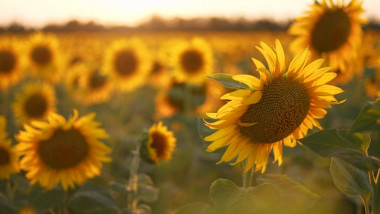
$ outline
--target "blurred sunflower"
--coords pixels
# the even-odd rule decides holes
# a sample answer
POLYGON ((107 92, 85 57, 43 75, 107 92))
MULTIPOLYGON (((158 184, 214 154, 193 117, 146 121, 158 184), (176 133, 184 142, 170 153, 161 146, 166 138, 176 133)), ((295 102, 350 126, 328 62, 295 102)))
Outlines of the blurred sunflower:
POLYGON ((379 97, 380 99, 380 60, 378 60, 376 67, 375 65, 377 72, 376 71, 374 75, 369 75, 371 76, 366 77, 365 82, 366 95, 372 98, 379 97))
POLYGON ((339 82, 347 82, 352 75, 345 75, 345 73, 351 73, 353 72, 351 64, 357 57, 357 49, 361 42, 362 32, 361 25, 367 22, 361 15, 364 11, 362 7, 362 2, 357 0, 352 0, 347 4, 343 1, 339 1, 335 4, 332 0, 328 2, 326 0, 322 0, 322 2, 317 2, 311 6, 311 10, 306 12, 306 15, 296 19, 296 22, 291 25, 289 29, 290 34, 298 36, 291 45, 291 48, 295 54, 304 48, 309 47, 312 53, 312 58, 315 59, 322 57, 328 59, 330 67, 340 71, 343 76, 340 81, 339 75, 334 81, 339 82))
POLYGON ((320 68, 324 60, 320 59, 314 61, 307 65, 307 60, 310 53, 308 49, 304 50, 293 59, 287 69, 286 68, 284 52, 280 43, 277 39, 274 50, 262 41, 257 48, 266 59, 269 70, 259 61, 252 57, 252 59, 260 75, 260 79, 250 75, 233 75, 233 79, 247 85, 249 90, 241 89, 225 94, 221 98, 229 101, 215 113, 208 113, 207 116, 218 121, 205 123, 210 129, 220 129, 210 136, 205 137, 205 141, 214 141, 207 148, 208 153, 223 147, 229 146, 218 163, 230 161, 237 156, 235 164, 247 159, 245 171, 249 170, 255 166, 255 171, 265 172, 268 161, 269 153, 273 150, 275 160, 280 166, 282 162, 282 144, 294 148, 298 139, 306 135, 308 130, 314 127, 322 128, 315 119, 324 117, 327 112, 323 108, 329 108, 333 104, 341 103, 335 99, 334 95, 343 92, 340 88, 326 84, 338 75, 330 71, 330 67, 320 68))
POLYGON ((149 162, 158 164, 159 162, 164 160, 166 161, 172 159, 172 154, 176 146, 176 139, 174 136, 173 132, 169 131, 166 126, 163 125, 161 121, 157 123, 159 124, 155 124, 150 128, 148 133, 144 135, 141 142, 142 144, 140 148, 140 152, 142 157, 149 162))
POLYGON ((176 80, 181 83, 186 82, 192 84, 202 84, 205 79, 205 75, 213 73, 214 69, 214 63, 213 52, 210 45, 203 39, 195 37, 189 42, 179 42, 174 48, 172 53, 171 64, 173 68, 173 75, 176 80))
POLYGON ((30 206, 24 206, 19 212, 18 214, 38 214, 38 213, 35 208, 34 208, 30 206))
POLYGON ((22 87, 22 93, 17 94, 15 103, 13 105, 13 110, 16 117, 22 122, 28 122, 32 120, 42 120, 46 118, 50 112, 56 112, 56 99, 55 92, 53 87, 47 84, 30 83, 22 87))
POLYGON ((168 58, 166 50, 162 47, 160 48, 156 48, 158 49, 153 59, 153 62, 150 70, 149 79, 149 84, 157 88, 161 88, 165 87, 169 84, 171 80, 171 76, 169 72, 167 58, 168 58))
POLYGON ((74 188, 76 184, 81 185, 88 179, 100 175, 103 162, 108 162, 112 160, 107 156, 112 150, 98 139, 109 138, 104 129, 99 128, 100 123, 93 120, 96 114, 90 114, 78 119, 78 112, 74 109, 74 116, 67 120, 60 115, 54 113, 50 113, 47 121, 34 121, 29 125, 25 124, 25 131, 20 131, 16 137, 19 143, 16 147, 23 157, 20 162, 21 169, 27 171, 26 177, 31 180, 31 184, 38 182, 49 190, 60 183, 65 191, 69 187, 74 188))
POLYGON ((211 111, 215 110, 221 104, 221 100, 219 98, 225 91, 223 87, 208 79, 204 79, 203 83, 194 85, 190 84, 183 83, 179 83, 174 80, 165 88, 159 92, 157 96, 155 101, 156 105, 156 109, 155 118, 158 119, 172 116, 179 113, 185 113, 188 111, 194 115, 203 115, 207 111, 211 111))
POLYGON ((24 60, 25 62, 31 69, 34 75, 40 76, 45 79, 49 81, 56 82, 60 80, 61 71, 64 64, 64 60, 60 52, 59 47, 59 42, 57 38, 53 35, 49 34, 44 34, 39 32, 30 36, 29 43, 26 48, 26 54, 24 60))
POLYGON ((20 59, 21 55, 20 46, 18 42, 13 40, 9 38, 1 38, 0 41, 0 90, 4 90, 13 85, 17 84, 22 77, 23 79, 23 67, 20 59))
POLYGON ((145 83, 147 76, 151 67, 151 61, 149 53, 146 47, 143 42, 136 38, 132 39, 126 40, 119 40, 114 42, 106 52, 104 61, 104 65, 103 69, 106 74, 110 76, 111 80, 120 90, 128 92, 133 90, 141 86, 145 83))
POLYGON ((88 67, 84 73, 81 76, 79 80, 81 89, 82 89, 78 95, 80 95, 80 99, 87 105, 102 103, 107 101, 110 99, 113 88, 113 87, 110 81, 107 76, 103 75, 98 69, 88 67))
POLYGON ((18 158, 19 158, 18 154, 15 150, 11 145, 11 140, 7 139, 6 126, 6 119, 2 116, 0 114, 0 179, 9 179, 10 174, 18 173, 19 171, 18 158))

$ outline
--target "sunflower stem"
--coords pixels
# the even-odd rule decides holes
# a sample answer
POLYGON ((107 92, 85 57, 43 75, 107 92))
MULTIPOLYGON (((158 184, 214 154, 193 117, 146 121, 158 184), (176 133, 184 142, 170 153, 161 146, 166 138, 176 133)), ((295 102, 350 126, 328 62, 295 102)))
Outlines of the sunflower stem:
POLYGON ((139 151, 140 149, 140 145, 138 144, 137 143, 136 150, 132 152, 132 157, 131 164, 129 168, 129 172, 130 172, 127 189, 128 191, 127 206, 128 210, 132 211, 136 209, 138 204, 138 170, 140 162, 140 155, 139 151))
POLYGON ((246 160, 245 164, 242 164, 243 168, 242 166, 243 174, 242 173, 243 182, 243 186, 244 188, 248 188, 252 186, 253 172, 253 168, 247 171, 245 169, 247 162, 246 160))
POLYGON ((192 100, 190 87, 188 83, 185 83, 185 90, 184 94, 185 92, 184 103, 184 107, 185 115, 190 117, 191 115, 191 100, 192 100))

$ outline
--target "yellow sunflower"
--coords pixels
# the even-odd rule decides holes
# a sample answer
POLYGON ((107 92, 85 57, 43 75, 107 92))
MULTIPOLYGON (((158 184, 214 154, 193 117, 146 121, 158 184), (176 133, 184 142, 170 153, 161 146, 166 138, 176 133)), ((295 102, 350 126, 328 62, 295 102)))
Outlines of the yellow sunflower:
POLYGON ((191 84, 201 84, 205 79, 205 75, 210 74, 214 72, 214 63, 213 52, 210 45, 203 39, 197 37, 188 42, 181 42, 176 45, 172 53, 171 64, 173 68, 173 75, 178 82, 187 82, 191 84))
MULTIPOLYGON (((313 59, 322 58, 328 59, 329 66, 340 71, 341 74, 352 73, 352 66, 351 65, 357 57, 357 49, 361 42, 362 32, 361 25, 367 22, 361 15, 364 11, 362 7, 362 2, 357 0, 351 0, 347 4, 343 1, 337 1, 337 2, 322 0, 322 2, 317 2, 311 6, 311 10, 306 12, 306 15, 296 19, 296 22, 291 25, 289 29, 290 34, 298 36, 291 45, 291 49, 296 53, 303 48, 310 47, 313 59)), ((345 77, 341 80, 347 82, 348 79, 345 77)))
POLYGON ((340 88, 325 84, 335 78, 337 74, 330 71, 330 67, 320 68, 324 60, 319 59, 307 64, 307 60, 310 53, 308 49, 303 50, 291 61, 289 67, 286 68, 284 52, 278 39, 274 50, 262 41, 257 48, 265 58, 269 69, 256 59, 252 58, 260 75, 260 79, 250 75, 238 75, 232 76, 233 79, 247 85, 250 89, 241 89, 225 94, 220 98, 229 101, 215 113, 207 113, 209 117, 218 121, 215 122, 205 122, 210 129, 220 129, 209 136, 205 137, 205 141, 214 141, 208 146, 207 151, 211 152, 217 149, 229 146, 219 162, 228 162, 237 157, 235 164, 247 159, 246 169, 247 171, 254 167, 256 171, 265 172, 268 160, 269 153, 273 150, 275 160, 280 166, 282 162, 282 144, 293 148, 296 144, 297 140, 306 135, 308 130, 314 127, 322 128, 315 119, 322 118, 328 112, 323 108, 329 108, 333 104, 339 104, 334 95, 343 92, 340 88))
POLYGON ((56 82, 60 80, 61 71, 64 64, 64 60, 60 52, 58 39, 54 35, 48 34, 44 34, 40 32, 30 35, 29 43, 26 48, 26 54, 24 60, 26 64, 32 71, 34 75, 40 76, 46 80, 56 82))
POLYGON ((4 117, 0 115, 0 179, 9 179, 10 174, 18 173, 19 171, 18 158, 19 158, 18 154, 15 150, 11 145, 11 140, 7 139, 6 126, 6 121, 4 117))
POLYGON ((99 128, 100 122, 94 121, 95 113, 78 118, 78 112, 74 109, 74 116, 67 120, 63 117, 54 113, 50 113, 47 121, 33 121, 30 125, 24 124, 25 131, 20 131, 16 137, 19 143, 16 147, 23 157, 20 162, 21 169, 27 171, 26 177, 31 180, 31 184, 39 182, 41 186, 50 189, 59 184, 66 190, 70 187, 74 188, 76 184, 81 185, 88 179, 100 175, 103 162, 108 162, 112 160, 107 156, 112 150, 98 139, 109 138, 104 129, 99 128))
POLYGON ((0 41, 0 90, 4 90, 13 85, 17 84, 22 77, 23 79, 23 67, 20 59, 21 55, 20 47, 19 43, 9 38, 1 38, 0 41))
POLYGON ((21 209, 20 210, 18 214, 38 214, 38 213, 35 208, 34 208, 30 206, 26 206, 21 209))
POLYGON ((150 70, 149 79, 149 84, 157 88, 161 88, 165 87, 169 84, 171 80, 171 76, 169 72, 169 67, 167 62, 167 58, 168 58, 166 50, 162 47, 161 46, 156 52, 155 56, 154 56, 152 65, 150 70))
POLYGON ((140 148, 140 152, 142 157, 149 162, 158 164, 159 162, 164 160, 167 161, 172 159, 172 154, 176 146, 176 139, 174 136, 173 132, 169 131, 166 126, 163 125, 161 121, 157 123, 159 124, 155 124, 150 128, 148 133, 142 139, 142 144, 140 148))
POLYGON ((106 74, 110 76, 111 80, 120 90, 128 92, 133 90, 141 86, 145 83, 146 79, 151 67, 151 61, 149 53, 146 47, 143 42, 136 38, 126 40, 119 40, 114 42, 106 52, 104 61, 104 65, 103 69, 106 74))
POLYGON ((170 84, 158 93, 155 101, 156 107, 155 119, 159 119, 172 116, 179 113, 186 113, 187 110, 193 115, 199 115, 204 116, 205 112, 210 111, 216 110, 216 107, 222 104, 219 98, 225 91, 223 87, 215 82, 205 78, 201 84, 194 84, 179 83, 174 80, 171 80, 170 84), (189 92, 190 96, 187 94, 189 92), (187 101, 189 106, 187 106, 187 101))
POLYGON ((22 93, 16 94, 16 101, 13 105, 13 109, 15 116, 19 118, 21 122, 28 122, 32 120, 42 120, 46 118, 50 112, 56 112, 56 101, 55 92, 53 87, 47 84, 30 83, 22 87, 22 93))

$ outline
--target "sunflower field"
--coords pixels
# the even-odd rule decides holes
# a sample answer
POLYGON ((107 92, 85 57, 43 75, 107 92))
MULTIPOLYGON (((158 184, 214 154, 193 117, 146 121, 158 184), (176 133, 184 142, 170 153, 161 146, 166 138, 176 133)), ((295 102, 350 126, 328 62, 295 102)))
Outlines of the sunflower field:
POLYGON ((362 29, 368 22, 363 16, 362 2, 358 0, 336 1, 319 0, 315 2, 283 32, 271 31, 215 32, 211 31, 167 32, 91 32, 57 33, 39 31, 23 34, 0 33, 0 213, 11 214, 210 214, 312 213, 380 214, 380 35, 379 31, 362 29))

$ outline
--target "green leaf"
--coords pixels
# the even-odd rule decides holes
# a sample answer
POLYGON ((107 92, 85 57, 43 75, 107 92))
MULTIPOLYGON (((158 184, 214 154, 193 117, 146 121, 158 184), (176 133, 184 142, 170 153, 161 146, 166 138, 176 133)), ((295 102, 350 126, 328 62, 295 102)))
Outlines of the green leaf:
POLYGON ((17 213, 15 208, 10 204, 6 197, 0 192, 0 209, 1 213, 17 214, 15 213, 17 213))
POLYGON ((226 179, 218 179, 212 183, 210 190, 210 196, 214 204, 215 208, 215 213, 222 214, 230 214, 235 213, 250 214, 271 213, 276 213, 278 207, 277 205, 280 201, 280 197, 278 192, 273 185, 267 184, 262 184, 258 186, 254 187, 244 188, 239 187, 231 181, 226 179))
POLYGON ((121 193, 126 193, 128 192, 126 188, 126 184, 120 181, 111 181, 109 184, 110 188, 115 191, 121 193))
POLYGON ((285 207, 293 212, 299 212, 302 210, 306 210, 314 206, 317 201, 320 197, 318 195, 312 192, 304 186, 285 175, 265 174, 267 175, 262 175, 257 178, 258 183, 265 183, 273 185, 279 192, 281 197, 281 206, 285 207))
POLYGON ((174 214, 210 214, 214 213, 213 209, 209 204, 201 202, 194 202, 196 203, 191 203, 184 206, 173 212, 171 213, 174 214))
POLYGON ((44 211, 44 210, 53 208, 61 203, 67 195, 67 193, 62 189, 58 187, 56 187, 50 190, 47 190, 43 188, 42 189, 38 184, 34 185, 33 186, 30 193, 28 197, 29 198, 29 202, 32 206, 33 207, 40 211, 44 211))
POLYGON ((359 169, 350 164, 345 161, 338 158, 332 158, 330 167, 330 171, 332 175, 335 184, 340 191, 349 196, 353 197, 357 196, 361 197, 366 204, 368 204, 372 194, 373 190, 371 185, 369 181, 369 177, 368 172, 359 169))
POLYGON ((240 82, 233 79, 232 80, 232 76, 228 74, 219 73, 217 74, 213 74, 206 76, 208 77, 215 80, 219 82, 224 86, 228 88, 237 89, 245 89, 250 90, 249 86, 248 86, 245 84, 240 82))
POLYGON ((323 130, 316 133, 310 135, 300 140, 304 145, 308 147, 315 152, 322 156, 327 157, 336 157, 349 162, 356 167, 367 171, 376 170, 380 167, 380 159, 372 156, 367 156, 367 151, 370 143, 370 139, 369 135, 365 134, 357 133, 352 133, 348 130, 341 130, 332 129, 328 130, 323 130))
POLYGON ((138 187, 138 196, 139 196, 141 200, 148 202, 152 202, 158 199, 158 188, 156 188, 150 185, 144 184, 139 184, 138 187))
POLYGON ((138 175, 138 183, 141 184, 153 185, 153 182, 150 176, 146 174, 142 173, 141 173, 139 174, 138 175))
POLYGON ((89 213, 93 214, 108 213, 112 214, 115 213, 115 214, 120 213, 120 212, 113 201, 109 198, 95 191, 83 191, 81 192, 77 192, 69 201, 69 207, 75 211, 81 213, 89 213))
POLYGON ((378 118, 379 120, 380 118, 380 99, 379 99, 374 102, 370 102, 362 109, 351 128, 351 132, 355 132, 371 130, 372 129, 376 126, 378 118))

